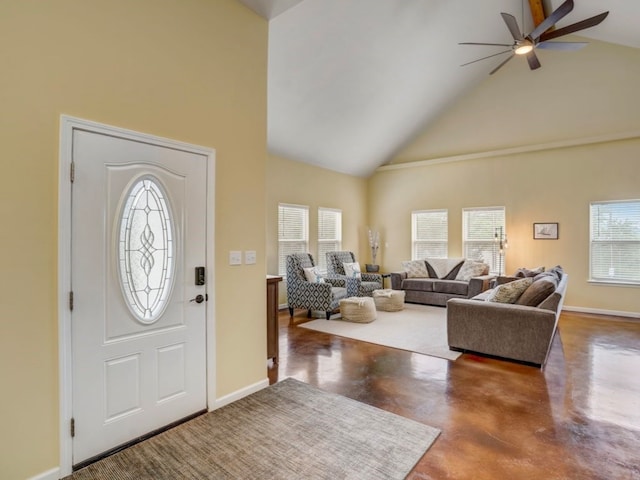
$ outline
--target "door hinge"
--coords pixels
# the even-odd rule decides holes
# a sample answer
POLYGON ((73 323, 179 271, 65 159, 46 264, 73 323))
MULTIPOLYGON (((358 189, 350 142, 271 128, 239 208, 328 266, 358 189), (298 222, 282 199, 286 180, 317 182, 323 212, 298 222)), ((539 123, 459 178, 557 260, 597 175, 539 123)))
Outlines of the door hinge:
POLYGON ((73 311, 74 305, 74 295, 73 291, 70 291, 69 294, 69 308, 72 312, 73 311))
POLYGON ((70 423, 70 434, 72 438, 75 437, 75 419, 73 418, 71 418, 70 423))
POLYGON ((74 183, 75 177, 75 163, 73 162, 71 162, 70 167, 70 182, 73 183, 74 183))

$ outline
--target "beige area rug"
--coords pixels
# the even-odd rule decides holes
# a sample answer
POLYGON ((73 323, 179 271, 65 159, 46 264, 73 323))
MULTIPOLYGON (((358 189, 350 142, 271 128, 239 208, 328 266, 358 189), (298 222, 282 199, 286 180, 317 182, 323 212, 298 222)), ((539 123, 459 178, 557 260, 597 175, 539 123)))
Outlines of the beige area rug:
POLYGON ((331 320, 319 319, 300 324, 300 327, 350 338, 381 345, 451 360, 455 360, 462 354, 449 350, 447 340, 446 317, 446 308, 413 304, 406 303, 403 311, 395 312, 388 312, 378 311, 376 320, 370 323, 362 324, 343 321, 339 315, 333 316, 331 320))
POLYGON ((72 480, 95 479, 124 480, 205 479, 316 480, 377 480, 404 479, 441 432, 437 429, 342 396, 326 392, 294 379, 289 378, 219 409, 201 416, 82 469, 67 478, 72 480))

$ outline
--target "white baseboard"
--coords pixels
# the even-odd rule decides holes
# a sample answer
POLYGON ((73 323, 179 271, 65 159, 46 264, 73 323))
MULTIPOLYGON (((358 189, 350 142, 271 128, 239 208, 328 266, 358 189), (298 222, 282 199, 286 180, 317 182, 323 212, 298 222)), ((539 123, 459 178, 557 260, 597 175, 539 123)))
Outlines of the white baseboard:
POLYGON ((213 405, 209 410, 215 410, 233 402, 258 391, 269 386, 269 382, 268 378, 266 378, 254 384, 253 384, 224 396, 214 401, 213 405))
POLYGON ((26 480, 58 480, 60 477, 60 470, 58 466, 47 471, 41 473, 37 475, 33 476, 26 480))
POLYGON ((625 317, 635 319, 640 319, 640 312, 632 312, 611 310, 599 309, 582 307, 572 306, 563 305, 563 310, 580 313, 587 313, 591 314, 612 316, 625 317))

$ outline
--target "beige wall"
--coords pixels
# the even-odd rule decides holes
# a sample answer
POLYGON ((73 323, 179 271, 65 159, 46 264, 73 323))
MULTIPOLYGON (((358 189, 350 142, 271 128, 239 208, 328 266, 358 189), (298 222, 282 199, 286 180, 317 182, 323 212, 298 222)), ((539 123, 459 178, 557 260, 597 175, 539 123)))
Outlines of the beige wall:
POLYGON ((640 296, 636 287, 594 285, 589 283, 589 202, 594 201, 630 199, 640 199, 640 184, 637 180, 640 170, 637 160, 640 149, 640 138, 629 140, 489 158, 378 171, 370 181, 370 189, 385 194, 370 197, 370 214, 372 221, 384 226, 383 269, 387 271, 399 270, 403 261, 411 258, 411 212, 415 210, 447 208, 449 215, 449 257, 462 256, 462 209, 466 207, 501 206, 506 207, 506 228, 509 244, 505 259, 506 273, 512 272, 519 267, 553 266, 560 263, 571 276, 565 305, 579 308, 640 314, 640 296), (533 222, 559 222, 559 240, 532 240, 532 226, 533 222))
MULTIPOLYGON (((319 207, 342 209, 342 249, 354 251, 359 262, 363 264, 371 262, 367 238, 367 205, 366 201, 367 187, 366 179, 346 175, 283 158, 270 155, 267 163, 266 186, 267 194, 266 210, 267 226, 267 271, 271 274, 278 274, 278 203, 285 203, 309 206, 309 250, 317 261, 317 211, 319 207)), ((286 303, 286 284, 280 283, 280 304, 286 303)))
POLYGON ((217 153, 216 192, 216 245, 217 398, 266 378, 266 335, 264 331, 265 280, 265 244, 266 74, 268 23, 234 0, 59 0, 47 3, 39 0, 5 0, 0 3, 0 106, 0 143, 2 170, 0 181, 0 210, 3 223, 0 235, 0 376, 4 392, 0 401, 0 478, 21 480, 59 465, 58 425, 57 206, 59 116, 65 114, 214 148, 217 153), (257 250, 258 265, 231 268, 227 264, 228 250, 257 250))

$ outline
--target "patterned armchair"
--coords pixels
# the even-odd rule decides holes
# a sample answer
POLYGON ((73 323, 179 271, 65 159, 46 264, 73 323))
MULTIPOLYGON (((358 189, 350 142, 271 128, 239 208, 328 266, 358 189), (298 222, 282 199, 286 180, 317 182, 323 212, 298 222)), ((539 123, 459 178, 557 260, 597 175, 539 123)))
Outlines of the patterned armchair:
POLYGON ((333 278, 343 278, 347 283, 347 288, 349 291, 349 296, 371 296, 374 290, 383 288, 382 275, 374 273, 361 273, 361 278, 355 278, 349 277, 345 274, 344 263, 356 263, 355 257, 353 253, 349 251, 326 252, 328 277, 333 278))
POLYGON ((288 305, 290 316, 293 317, 294 308, 307 309, 309 318, 313 310, 324 311, 328 320, 332 312, 339 307, 339 300, 348 297, 344 279, 325 279, 325 283, 316 283, 310 282, 306 279, 304 268, 314 267, 315 265, 312 255, 307 253, 288 255, 286 259, 286 280, 288 305))

